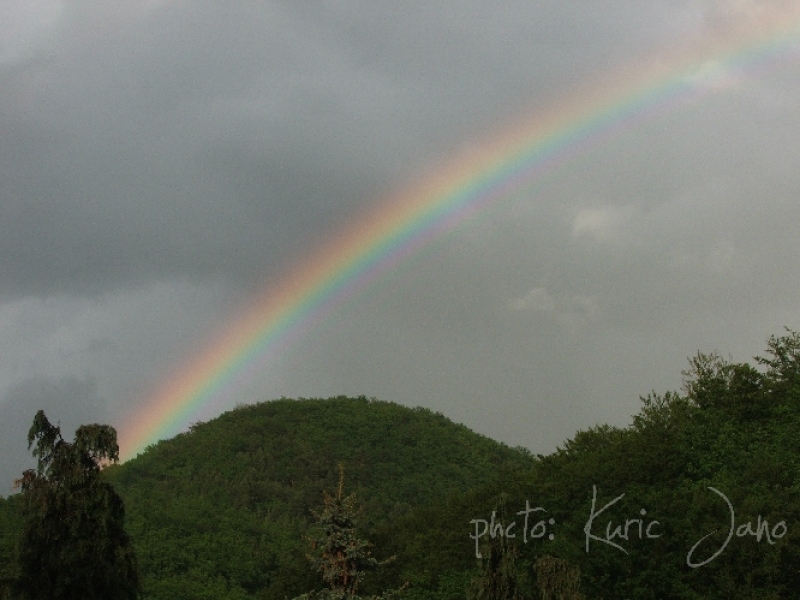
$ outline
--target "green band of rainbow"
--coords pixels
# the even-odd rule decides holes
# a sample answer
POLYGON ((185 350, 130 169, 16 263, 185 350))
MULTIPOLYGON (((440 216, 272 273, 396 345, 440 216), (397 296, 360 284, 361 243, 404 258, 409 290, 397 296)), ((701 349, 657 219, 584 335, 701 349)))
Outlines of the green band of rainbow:
POLYGON ((235 391, 253 372, 363 287, 448 230, 524 186, 534 183, 615 133, 648 120, 653 114, 668 111, 708 89, 709 80, 770 63, 796 50, 800 32, 800 8, 780 8, 728 26, 724 32, 688 44, 577 93, 553 109, 539 113, 480 145, 481 150, 455 157, 432 176, 382 203, 380 208, 353 225, 280 282, 257 296, 255 302, 199 354, 190 358, 156 393, 146 400, 120 431, 121 456, 128 459, 158 440, 172 436, 186 426, 202 407, 235 399, 235 391))

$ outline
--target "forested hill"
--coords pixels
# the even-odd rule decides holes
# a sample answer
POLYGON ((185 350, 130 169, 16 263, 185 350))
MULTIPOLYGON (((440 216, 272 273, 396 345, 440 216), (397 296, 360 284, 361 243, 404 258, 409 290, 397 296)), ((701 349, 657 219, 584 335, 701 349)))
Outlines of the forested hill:
MULTIPOLYGON (((238 408, 170 440, 159 442, 131 461, 103 471, 127 504, 127 528, 135 546, 146 599, 285 599, 324 586, 307 559, 314 511, 322 508, 323 490, 336 491, 339 463, 344 465, 345 493, 355 491, 364 507, 358 532, 374 543, 374 557, 398 559, 366 579, 362 592, 368 595, 409 583, 402 600, 458 600, 484 598, 599 600, 663 600, 796 599, 800 585, 800 334, 769 339, 766 353, 752 364, 726 362, 714 354, 697 354, 690 362, 682 392, 650 393, 629 427, 600 425, 578 433, 552 455, 533 457, 525 450, 506 447, 432 412, 364 398, 279 400, 238 408)), ((15 510, 20 496, 0 500, 0 586, 15 577, 14 541, 21 525, 15 510)))
POLYGON ((501 470, 528 468, 534 460, 526 453, 500 444, 429 410, 367 399, 341 397, 328 399, 278 400, 237 408, 172 439, 160 442, 130 462, 106 470, 110 480, 127 504, 127 529, 134 540, 148 598, 285 598, 321 585, 317 575, 308 568, 306 535, 312 519, 311 509, 320 508, 324 490, 336 490, 339 462, 345 466, 345 492, 356 491, 364 509, 360 524, 365 532, 373 531, 417 508, 466 491, 493 478, 501 470))
MULTIPOLYGON (((482 486, 435 509, 409 517, 403 528, 408 531, 423 530, 435 546, 405 572, 410 574, 432 564, 438 573, 456 573, 464 569, 468 527, 473 536, 487 531, 482 521, 468 525, 473 518, 489 522, 494 509, 496 532, 509 530, 515 537, 480 535, 481 554, 493 557, 494 571, 482 574, 484 584, 512 573, 517 585, 527 591, 520 597, 537 599, 534 566, 542 556, 558 557, 562 575, 570 568, 580 568, 580 592, 563 598, 660 600, 795 599, 800 597, 800 335, 791 331, 787 336, 769 338, 766 356, 756 357, 755 364, 726 362, 717 355, 700 353, 690 360, 682 393, 649 394, 629 427, 619 428, 601 425, 579 432, 556 452, 538 459, 532 471, 482 486), (526 506, 543 509, 529 514, 527 533, 523 532, 526 506), (454 532, 453 522, 466 524, 464 528, 454 532)), ((419 597, 454 600, 465 597, 444 580, 437 594, 419 597)), ((415 556, 408 546, 399 545, 396 551, 415 556)))

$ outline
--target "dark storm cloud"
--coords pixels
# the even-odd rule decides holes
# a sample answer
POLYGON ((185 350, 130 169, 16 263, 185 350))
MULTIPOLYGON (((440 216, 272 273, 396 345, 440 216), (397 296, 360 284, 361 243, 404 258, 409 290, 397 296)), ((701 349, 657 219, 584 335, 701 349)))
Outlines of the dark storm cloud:
MULTIPOLYGON (((84 399, 59 405, 76 423, 97 421, 102 406, 117 425, 248 304, 251 288, 278 282, 317 247, 382 201, 471 147, 481 152, 494 133, 573 98, 575 90, 608 86, 612 74, 650 55, 668 55, 688 37, 723 30, 744 15, 746 28, 786 1, 758 0, 463 2, 288 2, 8 0, 0 10, 0 408, 8 421, 8 452, 19 457, 36 398, 84 399)), ((486 208, 348 301, 259 368, 255 379, 201 417, 210 418, 239 401, 346 393, 428 406, 495 438, 546 453, 580 427, 629 421, 641 393, 678 387, 687 355, 717 349, 742 361, 762 350, 764 338, 798 322, 798 208, 800 137, 798 50, 790 47, 757 65, 722 69, 712 59, 677 101, 618 129, 547 177, 486 208)))
MULTIPOLYGON (((265 278, 323 234, 331 234, 387 189, 386 182, 406 178, 486 127, 488 122, 548 95, 552 86, 579 77, 600 63, 576 60, 582 44, 604 39, 616 24, 602 11, 573 11, 566 34, 556 5, 501 7, 473 1, 459 7, 416 4, 381 8, 369 3, 269 3, 230 5, 216 2, 173 2, 121 5, 83 1, 64 5, 61 20, 36 52, 0 69, 0 198, 0 288, 3 295, 101 292, 121 285, 175 277, 265 278)), ((609 43, 607 53, 613 56, 629 48, 609 43)), ((631 22, 640 21, 647 11, 630 11, 631 22)))

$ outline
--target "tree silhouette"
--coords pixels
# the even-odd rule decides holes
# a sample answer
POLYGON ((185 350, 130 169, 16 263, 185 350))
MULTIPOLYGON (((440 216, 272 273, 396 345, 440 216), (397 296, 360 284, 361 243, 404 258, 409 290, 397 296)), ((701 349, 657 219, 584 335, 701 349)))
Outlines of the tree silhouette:
POLYGON ((18 592, 28 600, 133 599, 138 598, 139 582, 135 557, 130 540, 124 529, 124 507, 121 499, 101 475, 101 465, 118 461, 118 447, 115 430, 111 426, 94 424, 81 426, 77 431, 74 442, 66 442, 61 435, 60 427, 52 425, 40 409, 36 415, 28 436, 29 447, 38 459, 37 469, 26 470, 17 484, 21 487, 24 524, 19 555, 20 575, 17 584, 18 592))

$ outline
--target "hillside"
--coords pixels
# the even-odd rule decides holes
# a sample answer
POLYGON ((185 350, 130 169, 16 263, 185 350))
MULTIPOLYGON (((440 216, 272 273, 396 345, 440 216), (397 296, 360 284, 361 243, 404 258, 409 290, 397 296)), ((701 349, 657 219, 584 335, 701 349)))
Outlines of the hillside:
MULTIPOLYGON (((345 464, 347 492, 357 491, 365 510, 360 522, 362 535, 373 542, 378 560, 395 554, 398 559, 363 585, 364 594, 410 582, 404 600, 464 600, 467 584, 484 569, 485 581, 513 577, 525 600, 538 600, 537 561, 580 571, 581 598, 593 600, 661 600, 794 599, 800 586, 800 346, 800 334, 769 339, 766 354, 751 364, 727 362, 715 354, 699 354, 690 360, 683 391, 648 395, 628 428, 601 425, 579 432, 552 455, 533 457, 523 450, 508 448, 432 412, 364 398, 280 400, 237 408, 170 440, 159 442, 135 459, 103 471, 127 503, 127 527, 137 551, 147 599, 288 599, 321 585, 305 558, 312 510, 320 507, 323 491, 337 488, 337 464, 345 464), (478 562, 476 552, 495 558, 478 562), (483 533, 493 521, 495 536, 483 533)), ((0 502, 0 580, 13 577, 13 544, 18 496, 0 502)))
MULTIPOLYGON (((766 355, 755 359, 756 365, 727 362, 715 354, 699 354, 689 361, 683 393, 649 394, 629 427, 598 426, 579 432, 552 455, 540 457, 529 472, 510 473, 503 481, 489 483, 444 504, 408 516, 401 528, 409 533, 391 549, 414 557, 426 546, 425 558, 407 566, 406 574, 421 572, 426 564, 435 566, 435 572, 451 574, 464 570, 464 554, 471 519, 489 520, 493 509, 498 508, 496 523, 517 523, 512 546, 519 574, 533 580, 532 566, 540 555, 554 555, 580 568, 583 597, 593 600, 652 600, 795 599, 800 585, 800 335, 790 332, 787 336, 770 338, 766 355), (545 511, 530 514, 527 541, 523 533, 525 504, 545 511)), ((425 585, 439 591, 413 598, 463 600, 465 594, 448 583, 428 578, 425 585)), ((485 555, 488 546, 498 548, 503 538, 484 535, 479 541, 485 555)))
POLYGON ((126 502, 128 530, 135 542, 148 598, 289 598, 320 584, 308 567, 304 537, 312 517, 310 510, 320 506, 324 489, 335 490, 338 462, 344 462, 347 491, 356 491, 365 508, 361 524, 365 531, 391 531, 391 524, 421 506, 430 505, 484 483, 501 470, 528 467, 533 461, 526 453, 506 447, 426 409, 411 409, 395 404, 366 399, 341 397, 324 400, 279 400, 237 408, 210 422, 194 425, 190 432, 156 444, 132 461, 106 470, 109 478, 126 502))

